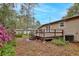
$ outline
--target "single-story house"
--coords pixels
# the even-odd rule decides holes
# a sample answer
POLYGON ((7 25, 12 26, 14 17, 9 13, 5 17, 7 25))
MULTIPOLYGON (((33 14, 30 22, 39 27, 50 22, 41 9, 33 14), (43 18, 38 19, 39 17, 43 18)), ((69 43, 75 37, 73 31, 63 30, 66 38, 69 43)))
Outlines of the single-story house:
POLYGON ((26 29, 16 29, 16 34, 28 34, 34 29, 29 28, 28 30, 26 29))
POLYGON ((43 25, 38 28, 39 29, 46 29, 47 31, 51 31, 51 29, 60 29, 64 30, 64 34, 65 40, 71 40, 69 41, 79 42, 79 15, 75 15, 77 16, 67 17, 69 18, 64 18, 64 19, 53 22, 46 24, 43 25))

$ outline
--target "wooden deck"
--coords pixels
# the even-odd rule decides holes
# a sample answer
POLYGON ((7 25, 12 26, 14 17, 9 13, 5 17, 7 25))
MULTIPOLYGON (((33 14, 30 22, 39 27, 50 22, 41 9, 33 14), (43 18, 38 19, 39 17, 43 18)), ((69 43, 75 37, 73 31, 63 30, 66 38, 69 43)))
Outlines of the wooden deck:
POLYGON ((35 36, 46 37, 55 37, 60 36, 64 36, 64 31, 59 29, 53 29, 49 31, 47 31, 43 29, 44 30, 39 30, 33 31, 35 36))
POLYGON ((60 37, 63 37, 64 39, 64 31, 59 29, 52 29, 49 31, 48 31, 44 29, 40 30, 35 30, 31 31, 31 32, 33 36, 32 35, 33 38, 36 37, 42 38, 43 40, 50 41, 53 39, 60 37))
MULTIPOLYGON (((48 30, 44 29, 38 30, 40 29, 36 30, 26 30, 26 32, 26 33, 30 34, 34 36, 43 37, 41 38, 49 39, 59 37, 64 37, 64 31, 60 29, 52 29, 48 30)), ((22 30, 17 30, 17 32, 24 33, 25 31, 24 29, 24 31, 22 30)))

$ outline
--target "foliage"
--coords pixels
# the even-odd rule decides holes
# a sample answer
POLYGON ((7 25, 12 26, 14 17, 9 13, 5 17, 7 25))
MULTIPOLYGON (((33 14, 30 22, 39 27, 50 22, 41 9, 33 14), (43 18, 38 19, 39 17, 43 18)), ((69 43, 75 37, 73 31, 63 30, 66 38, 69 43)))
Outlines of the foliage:
POLYGON ((9 42, 3 45, 5 46, 2 48, 0 48, 0 55, 3 56, 11 56, 15 55, 15 48, 16 44, 15 40, 13 40, 9 42))
POLYGON ((12 46, 15 46, 16 42, 15 44, 14 39, 13 41, 10 33, 9 34, 6 28, 1 24, 0 25, 0 43, 2 47, 0 47, 0 55, 5 56, 15 55, 15 48, 12 46))
POLYGON ((13 16, 14 12, 13 8, 13 4, 7 3, 4 3, 0 4, 0 23, 5 25, 5 20, 8 19, 8 18, 13 16))
POLYGON ((16 34, 15 36, 18 38, 19 36, 21 38, 23 34, 16 34))
POLYGON ((38 20, 37 22, 34 16, 34 9, 36 5, 37 7, 37 4, 33 3, 22 3, 21 5, 20 3, 21 11, 20 9, 21 15, 18 15, 18 19, 16 23, 16 28, 19 29, 37 29, 35 28, 39 27, 40 23, 38 20), (17 25, 17 23, 18 23, 18 24, 17 25))
POLYGON ((79 15, 79 3, 74 3, 68 10, 67 15, 62 18, 70 17, 75 15, 79 15))
POLYGON ((33 17, 32 16, 34 15, 32 15, 34 11, 33 12, 33 8, 34 8, 36 4, 30 3, 24 3, 19 5, 21 5, 21 11, 20 9, 22 16, 23 14, 24 18, 23 21, 24 19, 25 29, 28 28, 26 29, 31 28, 29 27, 33 25, 31 21, 32 21, 33 17))
POLYGON ((23 36, 21 37, 26 38, 30 38, 32 36, 29 34, 23 34, 23 36))
POLYGON ((12 37, 15 33, 13 33, 14 31, 13 30, 15 29, 16 25, 15 18, 16 20, 16 11, 14 10, 15 4, 13 3, 1 3, 0 6, 0 24, 4 25, 7 30, 8 28, 8 32, 10 32, 7 34, 11 35, 12 33, 12 37))
POLYGON ((32 36, 29 34, 16 34, 16 38, 28 38, 32 36))
MULTIPOLYGON (((0 23, 4 25, 5 25, 6 28, 13 29, 17 28, 20 29, 18 28, 25 29, 29 29, 27 28, 36 29, 38 26, 39 28, 39 24, 40 25, 38 20, 37 22, 34 16, 34 7, 38 5, 39 4, 29 3, 16 4, 12 3, 3 3, 1 4, 0 5, 0 23), (16 11, 15 8, 16 6, 20 5, 21 10, 20 8, 18 12, 17 13, 17 9, 16 11), (18 19, 19 19, 19 21, 15 21, 18 19), (20 12, 21 12, 21 13, 20 14, 20 12)), ((10 29, 10 31, 11 31, 11 30, 10 29)))
POLYGON ((38 21, 36 21, 32 27, 33 29, 37 29, 40 25, 40 22, 38 21))
POLYGON ((21 11, 20 9, 21 14, 29 17, 32 16, 33 13, 34 15, 33 11, 34 13, 34 9, 33 8, 38 5, 35 3, 24 3, 20 4, 21 6, 21 11))
POLYGON ((59 39, 55 39, 51 41, 52 43, 57 45, 60 46, 66 45, 66 41, 62 38, 57 38, 59 39))
POLYGON ((35 29, 39 27, 40 26, 40 22, 38 20, 37 22, 35 18, 32 19, 30 16, 28 19, 28 16, 18 16, 19 18, 20 19, 16 21, 16 28, 19 29, 35 29))
POLYGON ((7 29, 6 31, 5 27, 2 26, 4 25, 0 25, 0 41, 7 41, 11 40, 10 34, 8 34, 7 29))

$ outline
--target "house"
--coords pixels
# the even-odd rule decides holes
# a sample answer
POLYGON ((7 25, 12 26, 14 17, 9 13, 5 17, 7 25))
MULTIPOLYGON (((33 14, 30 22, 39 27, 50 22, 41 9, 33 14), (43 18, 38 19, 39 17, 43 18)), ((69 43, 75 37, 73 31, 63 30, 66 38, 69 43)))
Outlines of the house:
POLYGON ((64 36, 65 40, 74 41, 75 42, 79 42, 79 14, 78 16, 74 16, 70 17, 60 20, 46 24, 43 25, 38 28, 39 29, 46 29, 47 31, 51 31, 51 29, 60 29, 64 30, 64 36))
POLYGON ((32 28, 28 28, 28 30, 26 29, 17 29, 15 30, 16 34, 28 34, 32 31, 34 30, 32 28))

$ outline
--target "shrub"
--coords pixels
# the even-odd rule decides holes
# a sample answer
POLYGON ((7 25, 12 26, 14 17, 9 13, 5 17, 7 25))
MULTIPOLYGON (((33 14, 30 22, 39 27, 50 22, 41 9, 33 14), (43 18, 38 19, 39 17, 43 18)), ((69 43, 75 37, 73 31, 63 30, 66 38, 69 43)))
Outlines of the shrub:
POLYGON ((0 56, 11 56, 15 55, 15 44, 16 46, 15 40, 13 40, 9 42, 4 44, 4 47, 0 48, 0 56))
POLYGON ((62 38, 57 38, 59 39, 55 39, 51 41, 52 43, 58 45, 58 46, 62 46, 66 45, 66 41, 62 38))
POLYGON ((17 34, 14 36, 18 37, 22 37, 23 34, 17 34))
POLYGON ((6 42, 11 40, 11 37, 9 33, 8 32, 5 27, 2 26, 4 25, 0 25, 0 41, 6 41, 6 42))
POLYGON ((0 55, 3 56, 8 56, 15 55, 15 47, 14 47, 16 43, 12 40, 12 36, 11 35, 4 26, 0 24, 0 55))
POLYGON ((23 36, 21 37, 25 38, 29 38, 30 36, 30 34, 23 34, 23 36))

